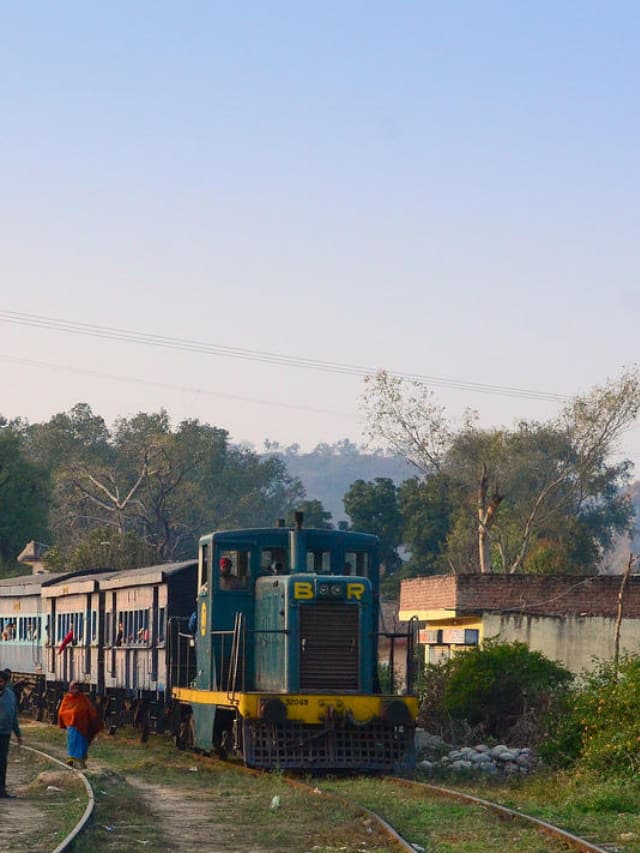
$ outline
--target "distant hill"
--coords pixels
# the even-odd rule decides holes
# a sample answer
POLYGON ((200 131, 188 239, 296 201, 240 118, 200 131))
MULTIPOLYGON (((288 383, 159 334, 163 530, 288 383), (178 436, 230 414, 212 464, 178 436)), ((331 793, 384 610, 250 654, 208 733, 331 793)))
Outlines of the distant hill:
POLYGON ((274 443, 268 447, 268 452, 283 459, 290 474, 300 479, 304 485, 308 499, 318 499, 331 514, 333 523, 346 519, 342 498, 353 482, 359 479, 370 481, 378 477, 387 477, 399 483, 415 475, 415 469, 400 457, 387 455, 380 453, 368 453, 346 439, 332 445, 324 444, 318 445, 312 452, 300 453, 297 444, 285 449, 274 443))
MULTIPOLYGON (((629 491, 635 510, 635 522, 631 536, 620 537, 612 552, 605 558, 602 570, 603 574, 621 574, 627 565, 630 552, 640 557, 640 481, 636 481, 630 487, 629 491)), ((634 567, 634 573, 640 573, 640 563, 634 567)))
MULTIPOLYGON (((414 476, 417 472, 402 457, 380 453, 370 453, 346 439, 335 444, 320 444, 311 452, 301 453, 298 445, 282 447, 276 443, 267 444, 269 455, 276 455, 283 459, 290 474, 302 481, 308 499, 318 499, 331 514, 333 523, 346 519, 342 497, 356 479, 370 481, 378 477, 388 477, 398 484, 414 476)), ((602 574, 617 574, 622 572, 627 564, 630 552, 640 556, 640 481, 636 481, 629 487, 636 514, 635 525, 631 537, 621 537, 612 550, 604 559, 601 569, 602 574)), ((640 562, 634 570, 640 574, 640 562)))

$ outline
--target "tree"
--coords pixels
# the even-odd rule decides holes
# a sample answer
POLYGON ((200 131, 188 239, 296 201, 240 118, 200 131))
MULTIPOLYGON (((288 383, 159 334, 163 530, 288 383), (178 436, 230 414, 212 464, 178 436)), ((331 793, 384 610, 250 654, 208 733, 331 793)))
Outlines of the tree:
POLYGON ((446 571, 448 567, 444 554, 452 524, 453 495, 454 487, 446 474, 435 474, 422 479, 415 477, 405 481, 398 487, 398 506, 402 521, 402 542, 410 552, 410 558, 403 570, 404 577, 412 577, 446 571))
POLYGON ((388 573, 393 573, 401 562, 398 553, 398 548, 402 541, 402 518, 398 507, 397 488, 390 478, 377 477, 373 482, 366 482, 361 479, 355 481, 343 498, 345 510, 351 521, 352 528, 359 531, 371 533, 378 536, 381 542, 381 559, 388 573))
POLYGON ((20 423, 17 428, 32 456, 42 461, 51 474, 54 486, 51 515, 56 551, 52 556, 61 564, 87 564, 93 553, 95 561, 104 559, 106 548, 95 543, 109 542, 109 553, 114 565, 139 564, 139 560, 162 562, 188 558, 195 555, 199 536, 214 529, 271 525, 305 497, 301 482, 289 476, 283 460, 277 457, 260 458, 251 448, 231 445, 227 431, 195 420, 185 420, 174 428, 166 411, 139 414, 116 422, 111 432, 84 404, 79 404, 68 414, 58 414, 47 424, 32 426, 20 423))
POLYGON ((153 563, 156 558, 155 553, 147 547, 142 539, 132 532, 122 534, 112 528, 96 528, 89 533, 87 537, 63 553, 60 549, 54 546, 46 552, 45 563, 48 571, 76 571, 100 567, 117 570, 147 566, 153 563))
POLYGON ((374 377, 365 377, 365 388, 362 397, 362 408, 369 430, 369 440, 384 439, 393 451, 403 457, 424 476, 440 469, 452 438, 452 429, 442 406, 436 402, 434 394, 423 383, 401 379, 383 371, 379 371, 374 377))
POLYGON ((425 476, 438 470, 448 475, 461 499, 454 511, 454 521, 447 545, 448 559, 453 570, 525 572, 529 558, 537 553, 539 567, 539 544, 545 540, 563 543, 569 556, 571 549, 565 530, 572 529, 589 569, 610 545, 614 535, 629 528, 632 507, 621 491, 629 476, 630 462, 610 463, 609 458, 619 436, 636 419, 640 404, 640 378, 637 370, 628 370, 617 379, 572 400, 556 418, 544 424, 523 421, 514 429, 480 430, 470 417, 458 432, 453 432, 441 409, 423 385, 380 374, 368 381, 363 399, 372 435, 384 438, 425 476))
POLYGON ((26 458, 21 437, 5 420, 0 419, 0 561, 5 562, 14 562, 28 540, 46 541, 49 537, 47 526, 47 510, 50 497, 50 482, 46 472, 26 458))
POLYGON ((331 513, 325 510, 321 501, 316 499, 311 500, 304 500, 294 509, 292 508, 287 515, 286 519, 286 523, 291 526, 294 524, 296 511, 303 512, 303 522, 305 527, 319 529, 333 529, 332 518, 331 513))

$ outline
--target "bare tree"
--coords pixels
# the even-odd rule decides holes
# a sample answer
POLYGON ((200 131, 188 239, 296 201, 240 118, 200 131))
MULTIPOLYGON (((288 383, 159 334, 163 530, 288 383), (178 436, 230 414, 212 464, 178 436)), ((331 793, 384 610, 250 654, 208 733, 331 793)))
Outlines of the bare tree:
POLYGON ((368 426, 370 439, 383 439, 392 450, 406 458, 424 477, 442 470, 471 495, 472 488, 476 495, 478 565, 481 572, 490 571, 492 545, 503 572, 514 573, 522 571, 533 541, 541 527, 564 513, 577 514, 586 501, 597 499, 598 481, 614 482, 625 478, 627 463, 609 467, 607 461, 621 436, 634 422, 640 409, 640 376, 636 367, 625 371, 619 378, 571 400, 558 417, 545 425, 521 423, 518 431, 479 431, 470 419, 456 434, 430 389, 418 382, 401 379, 382 371, 366 380, 362 407, 368 426), (539 439, 539 445, 530 460, 535 469, 526 470, 522 455, 522 448, 532 448, 539 439), (512 473, 498 484, 498 474, 489 475, 489 454, 497 467, 512 473), (528 472, 533 486, 515 500, 515 495, 528 472), (478 457, 483 447, 488 456, 478 457), (503 516, 508 523, 499 524, 503 516))
POLYGON ((427 475, 440 469, 452 437, 452 431, 443 407, 436 402, 433 392, 419 382, 404 380, 380 370, 374 377, 365 377, 365 388, 362 398, 362 408, 368 428, 368 438, 373 441, 382 438, 394 452, 402 456, 422 474, 427 475))
POLYGON ((500 494, 497 483, 492 494, 489 494, 489 483, 486 465, 483 464, 479 478, 478 487, 478 548, 480 573, 490 572, 490 531, 500 504, 505 496, 500 494))
POLYGON ((521 545, 509 569, 510 574, 520 571, 530 546, 537 518, 551 496, 562 490, 564 503, 579 503, 584 497, 588 482, 594 473, 611 453, 622 435, 634 422, 640 408, 640 378, 637 369, 625 371, 619 379, 602 386, 593 388, 588 394, 575 397, 564 409, 555 425, 560 432, 565 432, 575 451, 574 455, 558 466, 556 476, 552 476, 535 495, 521 532, 521 545))
POLYGON ((93 473, 85 464, 77 464, 69 471, 68 482, 76 489, 78 494, 106 514, 105 522, 116 527, 121 536, 126 532, 126 517, 134 501, 138 502, 135 497, 146 478, 150 475, 148 456, 145 452, 141 465, 140 470, 133 485, 126 485, 121 494, 121 486, 118 482, 115 472, 107 470, 93 473))
POLYGON ((627 565, 622 577, 618 597, 618 603, 615 627, 614 650, 613 664, 616 677, 618 673, 620 646, 620 638, 624 604, 624 599, 626 590, 634 562, 638 558, 632 553, 630 553, 627 565))

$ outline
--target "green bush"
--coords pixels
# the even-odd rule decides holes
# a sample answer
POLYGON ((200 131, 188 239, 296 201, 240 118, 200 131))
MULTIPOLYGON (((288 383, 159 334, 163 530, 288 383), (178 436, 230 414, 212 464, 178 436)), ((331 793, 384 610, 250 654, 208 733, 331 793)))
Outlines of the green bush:
POLYGON ((451 733, 459 738, 461 726, 473 730, 475 735, 513 740, 516 735, 526 734, 526 738, 534 742, 543 736, 543 718, 559 699, 572 678, 570 672, 538 652, 530 651, 524 643, 510 643, 488 642, 483 647, 459 653, 443 664, 427 669, 427 684, 422 704, 422 722, 429 730, 433 721, 442 733, 447 719, 451 720, 451 733))
POLYGON ((640 768, 640 721, 638 715, 640 704, 640 656, 625 656, 616 668, 612 662, 601 663, 594 672, 585 675, 569 697, 563 713, 552 722, 542 752, 548 762, 556 765, 577 762, 606 776, 637 772, 640 768))

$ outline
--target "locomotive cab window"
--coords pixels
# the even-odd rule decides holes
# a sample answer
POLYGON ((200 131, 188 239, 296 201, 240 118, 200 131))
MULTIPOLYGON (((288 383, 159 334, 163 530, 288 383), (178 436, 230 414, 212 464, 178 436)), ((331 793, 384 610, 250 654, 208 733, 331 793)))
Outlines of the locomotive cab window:
POLYGON ((246 550, 220 550, 217 568, 217 585, 219 590, 224 591, 234 591, 247 589, 248 583, 250 560, 250 551, 246 550))
POLYGON ((324 550, 307 550, 306 567, 307 572, 319 574, 331 574, 331 552, 324 550))
POLYGON ((348 575, 353 575, 361 577, 369 577, 369 554, 366 552, 345 552, 345 557, 344 561, 343 574, 348 575))
POLYGON ((260 566, 260 575, 279 575, 288 574, 289 570, 284 549, 278 548, 272 549, 265 549, 261 551, 260 566))
POLYGON ((208 581, 209 557, 209 548, 208 544, 202 544, 199 552, 198 575, 198 586, 199 594, 203 594, 207 591, 208 581))

